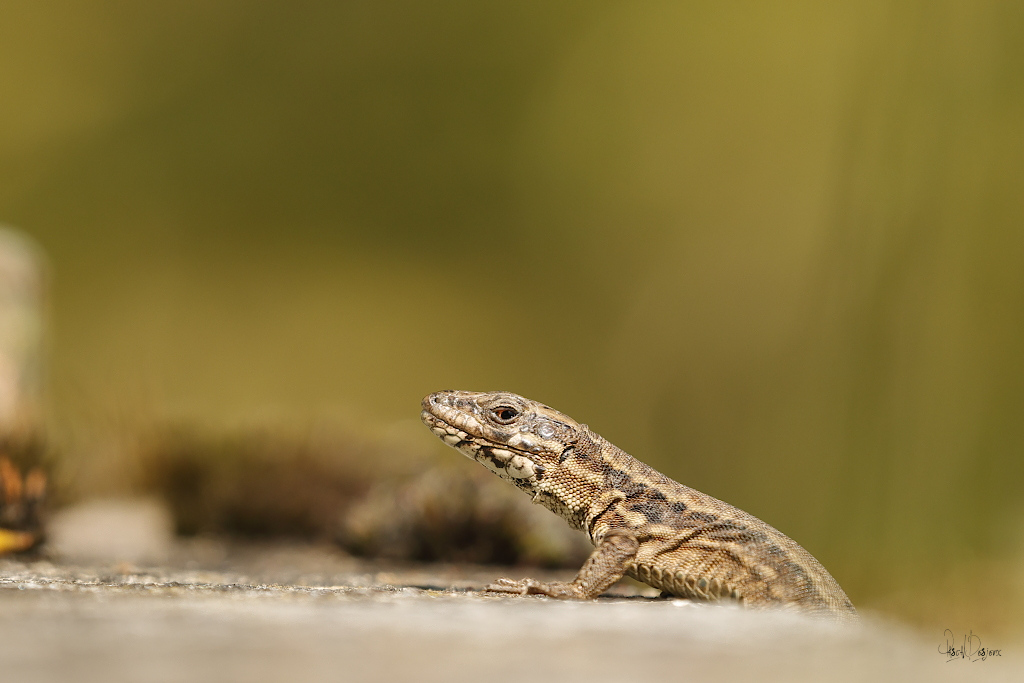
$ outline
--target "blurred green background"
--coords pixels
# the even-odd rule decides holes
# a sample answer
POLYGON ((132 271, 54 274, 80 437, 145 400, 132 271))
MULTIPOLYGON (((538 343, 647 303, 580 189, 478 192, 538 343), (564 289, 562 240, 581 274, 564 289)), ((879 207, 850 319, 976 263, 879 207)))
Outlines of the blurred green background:
POLYGON ((59 3, 8 0, 0 12, 0 219, 33 235, 49 256, 51 279, 47 401, 53 437, 67 458, 82 452, 94 426, 173 419, 216 425, 264 416, 298 424, 338 414, 372 434, 415 424, 420 396, 441 388, 509 389, 555 406, 671 476, 767 519, 802 543, 831 570, 856 603, 934 629, 1020 628, 1024 575, 1024 4, 1010 0, 819 3, 354 1, 218 2, 95 0, 59 3))

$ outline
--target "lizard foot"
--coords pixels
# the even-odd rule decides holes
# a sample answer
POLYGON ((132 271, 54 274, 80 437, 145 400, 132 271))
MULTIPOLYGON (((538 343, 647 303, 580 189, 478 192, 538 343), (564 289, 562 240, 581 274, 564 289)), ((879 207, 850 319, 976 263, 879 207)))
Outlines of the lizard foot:
POLYGON ((487 586, 482 590, 489 592, 523 595, 543 595, 556 598, 573 598, 580 599, 584 597, 574 584, 557 582, 547 583, 541 583, 534 579, 525 579, 518 581, 506 578, 497 578, 495 582, 487 586))

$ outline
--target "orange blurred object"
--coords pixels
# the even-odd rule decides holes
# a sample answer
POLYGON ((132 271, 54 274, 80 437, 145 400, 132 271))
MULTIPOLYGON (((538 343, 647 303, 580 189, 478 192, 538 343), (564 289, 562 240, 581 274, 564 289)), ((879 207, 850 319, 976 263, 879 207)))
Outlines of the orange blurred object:
POLYGON ((41 510, 46 491, 46 476, 40 468, 31 468, 23 479, 19 471, 7 456, 0 456, 0 555, 26 550, 38 544, 42 538, 41 510))

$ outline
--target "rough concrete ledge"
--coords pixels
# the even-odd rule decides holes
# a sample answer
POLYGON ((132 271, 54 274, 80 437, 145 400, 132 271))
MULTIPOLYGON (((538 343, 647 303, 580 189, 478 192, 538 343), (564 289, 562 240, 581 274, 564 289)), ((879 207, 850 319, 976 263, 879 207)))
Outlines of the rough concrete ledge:
POLYGON ((763 612, 622 594, 582 603, 488 595, 469 590, 494 576, 495 569, 420 566, 382 569, 345 559, 289 550, 251 554, 246 561, 221 562, 217 569, 183 566, 174 568, 88 567, 46 562, 0 561, 0 663, 3 683, 64 680, 91 681, 508 681, 541 680, 553 683, 666 680, 707 681, 903 681, 1024 680, 1024 670, 1013 656, 982 662, 946 662, 934 643, 896 626, 868 618, 858 627, 842 627, 792 614, 763 612))

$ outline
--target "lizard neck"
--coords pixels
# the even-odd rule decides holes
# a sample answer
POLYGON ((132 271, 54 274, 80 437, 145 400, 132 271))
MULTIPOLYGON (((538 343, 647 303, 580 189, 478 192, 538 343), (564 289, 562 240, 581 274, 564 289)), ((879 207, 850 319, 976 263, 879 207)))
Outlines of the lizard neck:
POLYGON ((584 425, 580 425, 576 441, 567 445, 560 458, 557 467, 551 468, 543 481, 538 484, 533 502, 543 505, 565 519, 574 528, 585 530, 587 519, 595 502, 606 487, 606 477, 610 467, 605 458, 606 449, 613 446, 584 425))

